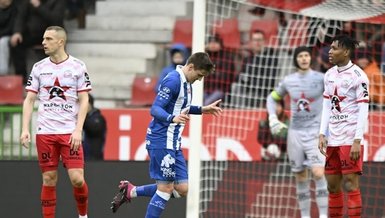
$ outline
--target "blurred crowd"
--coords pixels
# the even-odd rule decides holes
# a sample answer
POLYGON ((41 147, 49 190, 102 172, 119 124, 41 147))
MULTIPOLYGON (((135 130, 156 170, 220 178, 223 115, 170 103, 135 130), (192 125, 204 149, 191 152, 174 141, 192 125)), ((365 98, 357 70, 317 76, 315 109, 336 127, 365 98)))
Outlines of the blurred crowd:
POLYGON ((39 60, 45 57, 43 48, 41 44, 44 31, 49 26, 64 26, 64 20, 77 19, 79 29, 85 27, 85 15, 88 9, 92 10, 92 6, 95 0, 0 0, 0 75, 7 75, 14 74, 22 76, 24 84, 27 80, 28 74, 27 63, 28 55, 34 55, 33 60, 39 60))

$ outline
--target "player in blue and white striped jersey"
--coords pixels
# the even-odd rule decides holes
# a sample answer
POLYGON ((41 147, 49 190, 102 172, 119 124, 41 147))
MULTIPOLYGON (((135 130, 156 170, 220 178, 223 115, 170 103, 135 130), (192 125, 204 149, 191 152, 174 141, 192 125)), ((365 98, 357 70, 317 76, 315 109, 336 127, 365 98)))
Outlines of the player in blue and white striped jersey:
POLYGON ((200 80, 214 71, 214 66, 207 53, 202 52, 198 52, 189 57, 185 66, 177 66, 175 70, 167 74, 159 86, 158 93, 151 108, 151 114, 153 118, 147 130, 146 141, 146 146, 150 159, 150 177, 156 181, 156 184, 152 184, 141 186, 135 186, 127 181, 121 181, 119 186, 120 190, 113 200, 111 209, 116 212, 120 205, 138 196, 143 196, 152 197, 147 209, 146 218, 155 218, 160 216, 171 196, 176 198, 187 195, 188 189, 188 178, 186 162, 181 149, 181 136, 186 123, 189 119, 189 114, 212 114, 216 116, 221 114, 223 110, 219 107, 220 99, 211 104, 203 107, 191 105, 192 95, 192 85, 196 80, 200 80))

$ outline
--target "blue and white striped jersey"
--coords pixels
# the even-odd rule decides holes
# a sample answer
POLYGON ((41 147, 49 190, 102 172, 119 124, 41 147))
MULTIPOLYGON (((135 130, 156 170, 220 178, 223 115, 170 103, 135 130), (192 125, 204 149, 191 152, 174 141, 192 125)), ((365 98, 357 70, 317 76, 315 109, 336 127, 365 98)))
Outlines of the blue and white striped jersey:
POLYGON ((182 66, 177 66, 176 70, 168 73, 166 77, 162 81, 160 87, 159 85, 158 93, 151 108, 151 114, 153 118, 149 125, 146 136, 146 149, 166 149, 179 150, 181 145, 181 137, 185 124, 172 123, 173 118, 181 113, 182 111, 187 110, 189 114, 201 114, 201 107, 195 106, 191 106, 192 94, 192 86, 187 80, 182 70, 182 66))

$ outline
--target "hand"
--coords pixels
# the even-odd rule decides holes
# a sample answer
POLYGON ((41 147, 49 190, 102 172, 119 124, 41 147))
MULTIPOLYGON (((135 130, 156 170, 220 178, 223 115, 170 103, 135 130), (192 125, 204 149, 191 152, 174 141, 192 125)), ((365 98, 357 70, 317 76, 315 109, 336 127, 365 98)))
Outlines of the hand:
POLYGON ((177 116, 174 117, 172 121, 174 122, 172 123, 174 123, 181 124, 179 123, 185 124, 188 120, 189 122, 190 118, 188 114, 187 115, 186 111, 183 111, 182 113, 177 116))
POLYGON ((359 160, 361 152, 361 140, 357 139, 355 139, 351 148, 350 153, 350 159, 354 161, 355 161, 359 160))
POLYGON ((17 33, 19 32, 15 33, 14 33, 11 38, 10 41, 11 45, 14 47, 23 41, 23 37, 22 37, 21 33, 17 33))
POLYGON ((276 135, 280 133, 283 130, 288 128, 287 125, 278 120, 277 116, 275 115, 270 115, 269 118, 269 124, 270 130, 272 134, 272 135, 276 135))
POLYGON ((223 110, 219 107, 219 105, 222 100, 220 99, 206 106, 203 106, 202 109, 202 113, 207 114, 213 114, 214 116, 218 116, 222 114, 223 110))
POLYGON ((77 151, 79 148, 82 142, 82 131, 80 130, 76 130, 71 134, 69 142, 71 146, 71 149, 75 151, 77 151))
POLYGON ((20 138, 20 143, 21 141, 22 146, 28 149, 29 148, 29 144, 31 140, 30 134, 29 131, 22 131, 20 138))
POLYGON ((322 155, 323 154, 326 158, 327 156, 327 151, 326 153, 327 147, 327 141, 324 135, 322 134, 320 134, 319 137, 319 143, 318 147, 322 155))

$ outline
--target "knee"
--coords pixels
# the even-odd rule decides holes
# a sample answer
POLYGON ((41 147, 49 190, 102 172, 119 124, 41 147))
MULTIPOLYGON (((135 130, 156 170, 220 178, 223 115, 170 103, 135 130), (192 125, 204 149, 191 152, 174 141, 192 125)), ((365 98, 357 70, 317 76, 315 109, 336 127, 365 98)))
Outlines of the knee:
POLYGON ((43 173, 42 179, 43 181, 43 185, 48 186, 56 186, 57 182, 57 176, 56 174, 48 173, 49 174, 43 173))
POLYGON ((315 169, 312 171, 314 179, 317 180, 322 179, 324 176, 324 170, 322 169, 315 169))
POLYGON ((84 181, 83 173, 79 172, 72 172, 70 175, 70 179, 72 186, 77 187, 81 187, 83 185, 84 181))
POLYGON ((355 190, 359 188, 358 185, 359 184, 355 184, 357 183, 349 179, 348 178, 345 182, 344 180, 344 190, 348 192, 354 191, 355 190))
POLYGON ((188 187, 186 186, 187 187, 183 187, 175 188, 174 191, 175 191, 182 197, 186 197, 188 193, 188 187))

